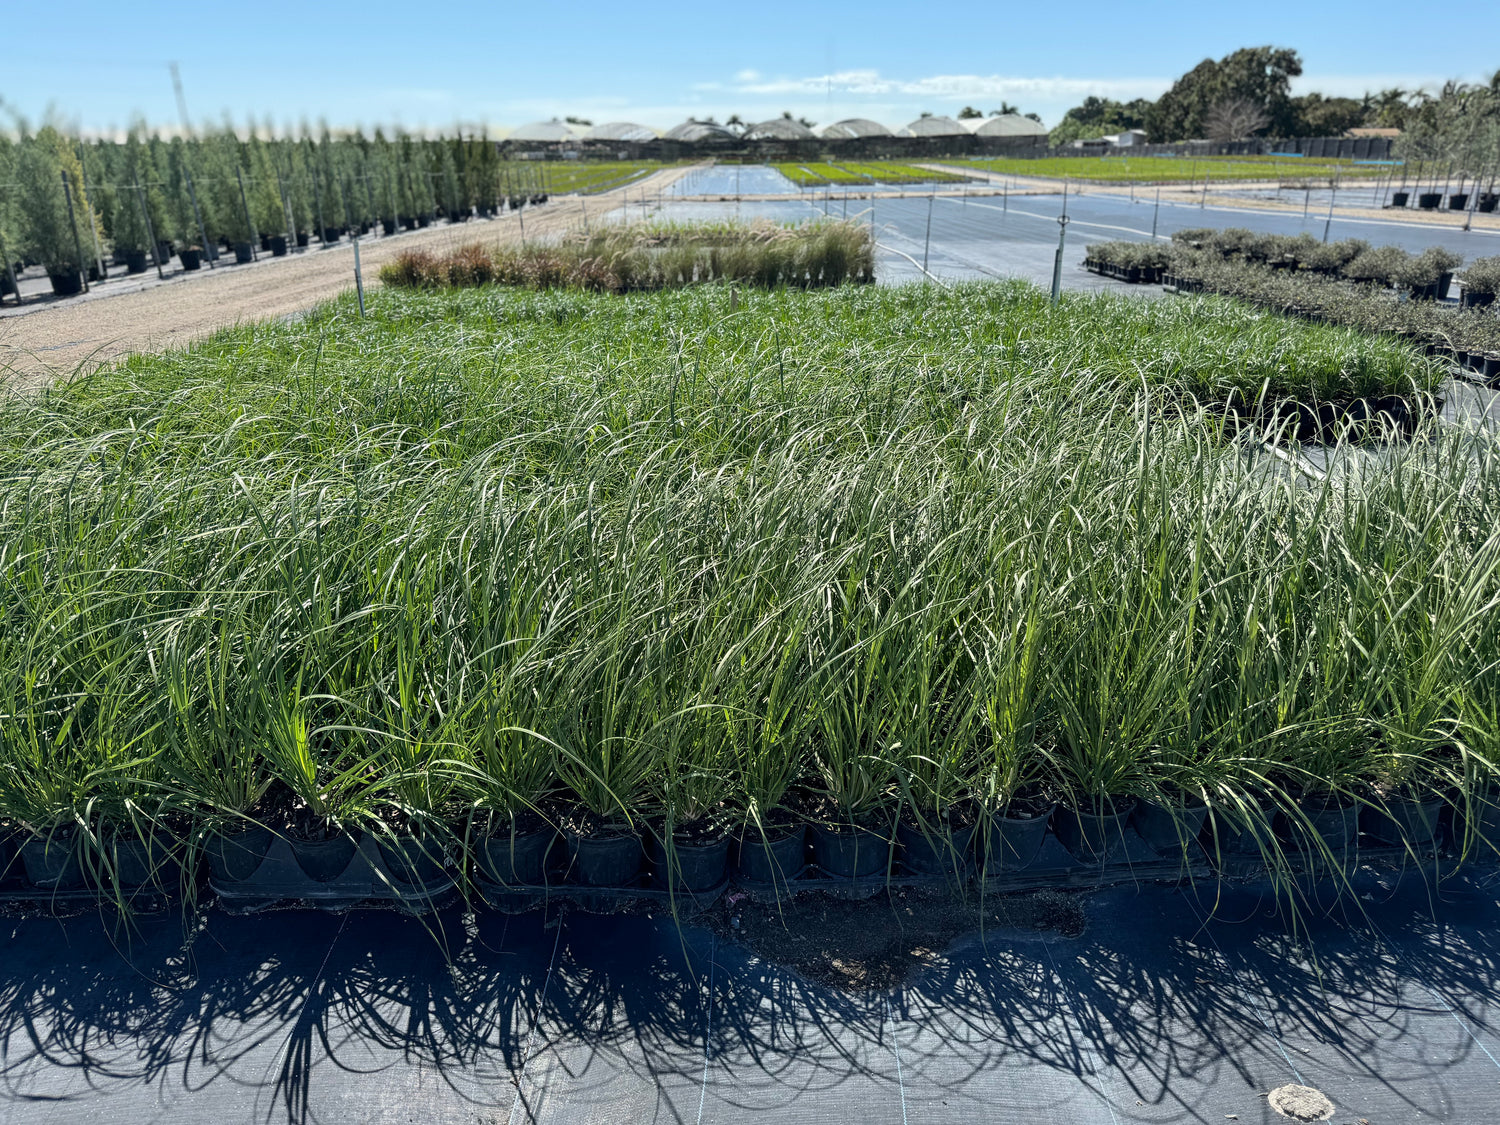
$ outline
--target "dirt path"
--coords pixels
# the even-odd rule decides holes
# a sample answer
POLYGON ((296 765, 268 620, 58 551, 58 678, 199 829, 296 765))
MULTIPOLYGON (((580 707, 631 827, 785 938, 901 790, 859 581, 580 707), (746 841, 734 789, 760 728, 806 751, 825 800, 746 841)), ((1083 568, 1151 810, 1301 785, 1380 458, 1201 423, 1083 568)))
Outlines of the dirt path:
MULTIPOLYGON (((181 347, 227 326, 295 314, 354 286, 352 245, 341 242, 334 248, 192 274, 177 273, 164 281, 146 282, 123 291, 99 291, 76 300, 19 307, 7 305, 0 320, 0 383, 23 388, 81 369, 86 370, 131 353, 181 347)), ((540 207, 493 220, 443 226, 361 241, 361 264, 367 288, 376 284, 379 267, 407 248, 441 250, 474 241, 518 242, 523 220, 527 239, 556 235, 580 223, 586 212, 599 216, 623 202, 624 188, 587 197, 559 196, 540 207)), ((690 168, 667 168, 629 187, 632 196, 662 188, 689 172, 690 168)))

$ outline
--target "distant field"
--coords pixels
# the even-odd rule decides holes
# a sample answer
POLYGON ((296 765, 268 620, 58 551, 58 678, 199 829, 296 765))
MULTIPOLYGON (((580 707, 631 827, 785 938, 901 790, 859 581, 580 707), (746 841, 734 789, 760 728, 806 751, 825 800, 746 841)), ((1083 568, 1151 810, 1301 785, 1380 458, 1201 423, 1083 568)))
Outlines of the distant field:
POLYGON ((575 192, 594 193, 621 187, 642 178, 667 165, 654 161, 633 161, 629 162, 573 163, 547 162, 533 165, 529 171, 534 180, 539 178, 541 190, 558 194, 575 192))
POLYGON ((1318 180, 1370 178, 1385 174, 1387 167, 1376 165, 1359 165, 1347 160, 1260 156, 1220 157, 1101 156, 1093 157, 1029 159, 990 158, 948 163, 953 166, 1006 174, 1126 183, 1201 183, 1206 175, 1211 182, 1271 180, 1318 180))
POLYGON ((940 173, 908 163, 891 161, 847 162, 822 162, 778 163, 773 166, 800 186, 811 187, 826 185, 867 185, 871 183, 892 184, 961 181, 965 177, 955 173, 940 173))

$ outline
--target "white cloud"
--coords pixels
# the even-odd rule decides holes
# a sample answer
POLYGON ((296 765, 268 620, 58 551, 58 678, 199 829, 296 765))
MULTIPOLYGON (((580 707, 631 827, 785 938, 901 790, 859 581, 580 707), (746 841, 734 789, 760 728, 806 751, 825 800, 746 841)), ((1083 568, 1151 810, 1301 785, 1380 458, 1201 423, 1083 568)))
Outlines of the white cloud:
POLYGON ((896 96, 959 99, 1011 98, 1016 97, 1048 100, 1078 98, 1091 94, 1116 98, 1156 97, 1171 84, 1168 78, 1089 79, 1057 77, 1027 77, 1003 75, 941 75, 913 78, 892 78, 872 69, 857 69, 801 78, 749 79, 737 74, 734 92, 765 96, 826 96, 830 93, 860 96, 896 96))
POLYGON ((759 81, 762 77, 760 71, 753 69, 743 69, 736 73, 735 80, 742 83, 751 83, 759 81))

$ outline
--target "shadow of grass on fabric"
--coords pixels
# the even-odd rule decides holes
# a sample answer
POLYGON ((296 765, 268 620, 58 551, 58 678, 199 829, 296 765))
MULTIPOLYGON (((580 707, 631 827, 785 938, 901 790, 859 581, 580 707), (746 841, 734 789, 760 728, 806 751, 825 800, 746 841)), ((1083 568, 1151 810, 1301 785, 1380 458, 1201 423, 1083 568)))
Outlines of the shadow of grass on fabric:
POLYGON ((884 1072, 893 1025, 901 1026, 906 1081, 950 1092, 1017 1065, 1089 1081, 1106 1069, 1119 1090, 1145 1106, 1188 1108, 1196 1092, 1223 1082, 1263 1090, 1284 1080, 1283 1039, 1296 1039, 1306 1068, 1339 1067, 1376 1090, 1380 1104, 1432 1108, 1445 1077, 1482 1049, 1459 1021, 1491 1034, 1500 960, 1488 936, 1500 920, 1494 892, 1480 883, 1454 883, 1434 907, 1424 889, 1366 905, 1369 915, 1309 920, 1294 941, 1268 897, 1232 891, 1208 921, 1178 892, 1116 890, 1088 899, 1089 924, 1079 937, 1012 928, 970 935, 932 953, 921 973, 887 988, 841 991, 698 926, 679 930, 668 918, 442 913, 423 922, 383 912, 330 916, 299 911, 240 918, 209 912, 187 942, 179 919, 144 919, 126 946, 99 917, 6 919, 0 942, 0 1106, 19 1116, 62 1100, 79 1110, 107 1094, 115 1113, 192 1098, 194 1119, 309 1121, 418 1072, 429 1104, 494 1118, 510 1113, 523 1066, 542 1044, 570 1047, 566 1078, 590 1063, 646 1086, 705 1077, 732 1074, 738 1088, 793 1099, 813 1084, 884 1072))

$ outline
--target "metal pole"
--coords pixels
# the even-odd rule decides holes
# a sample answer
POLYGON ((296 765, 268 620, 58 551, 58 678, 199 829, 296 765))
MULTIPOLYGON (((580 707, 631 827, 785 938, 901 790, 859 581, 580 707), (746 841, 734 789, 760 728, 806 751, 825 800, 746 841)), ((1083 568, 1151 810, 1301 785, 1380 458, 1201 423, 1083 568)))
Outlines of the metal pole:
POLYGON ((924 249, 923 270, 924 274, 928 274, 928 269, 930 245, 930 236, 932 215, 935 193, 929 195, 929 212, 927 217, 926 232, 924 243, 924 249))
POLYGON ((208 261, 210 269, 215 268, 215 264, 207 238, 206 230, 198 203, 192 178, 186 162, 186 151, 184 151, 184 160, 183 167, 196 222, 200 231, 203 255, 208 261))
POLYGON ((1061 274, 1064 251, 1066 226, 1069 221, 1066 212, 1058 218, 1059 225, 1059 241, 1054 262, 1051 291, 1051 304, 1055 306, 1059 299, 1061 274))
POLYGON ((1155 204, 1153 214, 1152 239, 1157 238, 1157 231, 1159 215, 1161 189, 1158 185, 1156 192, 1155 204))
POLYGON ((81 242, 77 230, 76 217, 71 190, 66 171, 61 171, 60 175, 64 189, 75 247, 75 254, 85 293, 89 292, 89 285, 87 277, 87 270, 82 267, 83 260, 81 248, 81 242))
POLYGON ((250 244, 252 255, 252 261, 258 261, 258 235, 248 205, 241 168, 236 167, 236 174, 242 201, 242 205, 250 236, 250 244))
POLYGON ((1304 220, 1305 222, 1308 217, 1310 206, 1310 181, 1305 186, 1304 220))
POLYGON ((141 187, 137 178, 134 186, 138 202, 151 246, 152 259, 158 271, 159 280, 165 277, 158 245, 154 233, 154 229, 151 223, 141 187))
POLYGON ((352 237, 352 242, 354 253, 354 268, 358 302, 361 318, 366 316, 360 257, 359 242, 359 236, 355 233, 352 237))
MULTIPOLYGON (((106 269, 102 257, 102 251, 99 240, 97 228, 91 223, 90 228, 96 259, 96 265, 101 279, 107 276, 106 269)), ((91 193, 88 184, 86 166, 80 156, 81 181, 85 205, 92 211, 91 193)))
POLYGON ((317 173, 315 168, 312 173, 312 177, 315 196, 315 204, 319 228, 318 232, 320 244, 323 248, 327 248, 326 227, 321 202, 321 196, 317 173))
POLYGON ((1329 209, 1325 223, 1325 228, 1322 241, 1326 244, 1328 240, 1334 208, 1334 202, 1336 197, 1337 183, 1337 177, 1335 177, 1331 184, 1329 209))

